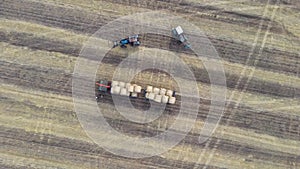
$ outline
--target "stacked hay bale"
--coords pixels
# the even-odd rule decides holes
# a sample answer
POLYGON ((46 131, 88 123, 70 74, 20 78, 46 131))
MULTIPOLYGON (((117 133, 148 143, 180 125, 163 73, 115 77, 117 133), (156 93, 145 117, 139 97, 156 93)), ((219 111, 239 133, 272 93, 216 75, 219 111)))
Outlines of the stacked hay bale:
MULTIPOLYGON (((175 96, 175 92, 171 90, 168 90, 164 88, 159 88, 151 86, 147 86, 145 96, 147 99, 160 103, 168 104, 167 103, 171 104, 175 104, 176 100, 175 96)), ((119 95, 124 96, 130 96, 134 98, 139 98, 137 97, 141 96, 141 93, 144 93, 142 87, 136 84, 127 83, 123 82, 116 81, 112 81, 111 86, 111 94, 119 95)))
POLYGON ((133 85, 129 83, 122 82, 116 81, 112 81, 111 90, 111 94, 113 94, 125 96, 138 97, 138 94, 142 92, 142 87, 138 85, 134 84, 133 85))
POLYGON ((175 92, 171 90, 168 90, 164 88, 159 88, 151 86, 147 86, 146 90, 146 94, 145 97, 150 100, 152 100, 159 103, 164 103, 175 104, 176 100, 176 98, 174 96, 175 92))

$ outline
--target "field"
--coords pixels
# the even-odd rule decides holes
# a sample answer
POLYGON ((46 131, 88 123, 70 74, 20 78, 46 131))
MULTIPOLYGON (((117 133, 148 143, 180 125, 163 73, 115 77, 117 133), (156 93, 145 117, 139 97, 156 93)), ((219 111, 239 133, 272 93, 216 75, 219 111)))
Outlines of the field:
MULTIPOLYGON (((220 0, 216 1, 196 0, 130 0, 126 1, 116 0, 85 1, 81 0, 12 0, 0 0, 0 117, 0 169, 17 168, 35 169, 39 168, 82 169, 107 168, 233 168, 249 168, 296 169, 300 168, 300 20, 300 2, 284 0, 250 0, 246 1, 220 0), (225 71, 227 87, 225 111, 212 137, 205 143, 198 145, 198 138, 207 116, 211 102, 211 92, 209 76, 203 63, 195 57, 193 51, 180 49, 173 38, 151 34, 145 34, 141 36, 142 45, 135 50, 167 54, 174 52, 189 66, 194 74, 200 97, 200 106, 194 127, 180 143, 162 154, 146 158, 136 159, 119 156, 111 153, 96 144, 84 131, 75 112, 72 94, 72 75, 82 47, 92 34, 109 22, 126 15, 149 11, 164 11, 184 18, 198 27, 206 34, 221 58, 225 71)), ((167 106, 162 116, 148 124, 141 124, 130 121, 115 111, 111 96, 107 96, 97 104, 103 108, 103 114, 106 120, 114 129, 131 137, 151 137, 166 131, 176 119, 180 108, 180 97, 177 104, 167 106)), ((129 49, 114 48, 106 55, 97 72, 97 78, 111 79, 116 68, 126 57, 129 49)), ((133 81, 142 85, 150 84, 180 90, 173 79, 163 72, 155 70, 147 70, 136 75, 133 81)), ((132 100, 133 105, 140 110, 150 105, 144 100, 132 100)), ((125 151, 140 152, 136 148, 112 145, 116 148, 125 151)), ((134 64, 122 68, 122 72, 132 71, 134 64)), ((189 85, 193 79, 186 77, 182 79, 189 85)), ((151 56, 138 59, 151 60, 151 56)), ((99 135, 105 137, 105 133, 98 132, 99 135)), ((190 123, 191 119, 186 118, 186 123, 190 123)), ((112 139, 104 142, 111 143, 112 139)), ((171 65, 176 69, 176 65, 171 65)))

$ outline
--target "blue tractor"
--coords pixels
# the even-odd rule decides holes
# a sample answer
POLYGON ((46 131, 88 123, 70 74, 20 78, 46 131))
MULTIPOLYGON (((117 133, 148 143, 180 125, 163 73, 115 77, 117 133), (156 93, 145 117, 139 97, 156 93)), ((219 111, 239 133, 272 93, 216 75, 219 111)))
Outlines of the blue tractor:
POLYGON ((122 48, 127 48, 127 44, 128 45, 134 46, 132 47, 139 46, 141 44, 139 40, 139 35, 132 35, 134 36, 130 36, 127 38, 123 39, 118 42, 119 41, 115 41, 114 44, 113 48, 118 47, 116 46, 120 46, 122 48))

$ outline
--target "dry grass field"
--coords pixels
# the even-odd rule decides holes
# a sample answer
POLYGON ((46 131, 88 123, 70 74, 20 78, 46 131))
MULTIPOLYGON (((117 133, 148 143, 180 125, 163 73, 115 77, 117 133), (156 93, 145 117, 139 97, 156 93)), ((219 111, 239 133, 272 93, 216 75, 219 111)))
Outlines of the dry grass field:
MULTIPOLYGON (((300 3, 296 0, 173 0, 79 0, 0 0, 0 133, 0 168, 7 169, 77 169, 116 168, 192 168, 265 169, 300 169, 300 3), (198 27, 205 33, 218 52, 224 66, 227 85, 227 100, 225 110, 219 125, 209 140, 203 144, 198 144, 198 137, 207 115, 210 104, 210 82, 204 66, 190 51, 178 51, 178 47, 173 43, 171 38, 148 34, 143 35, 139 49, 143 51, 178 52, 181 59, 193 70, 201 96, 199 112, 194 127, 180 143, 165 153, 152 157, 140 159, 133 159, 115 155, 98 146, 87 135, 80 124, 75 111, 72 95, 72 74, 82 47, 89 37, 104 25, 122 16, 136 13, 161 10, 184 18, 198 27)), ((98 103, 104 109, 103 115, 112 127, 118 131, 134 137, 150 137, 166 131, 178 114, 179 104, 168 106, 160 118, 148 124, 140 124, 129 121, 117 113, 112 112, 115 106, 110 96, 98 103)), ((97 77, 110 79, 117 66, 126 56, 125 50, 116 48, 106 55, 97 73, 97 77)), ((151 83, 161 86, 177 88, 170 77, 159 71, 144 71, 135 77, 134 82, 145 85, 151 83), (168 80, 168 86, 164 86, 168 80)), ((133 104, 141 107, 145 106, 143 101, 137 101, 133 104)), ((126 67, 123 72, 130 71, 131 67, 126 67)), ((128 147, 115 147, 126 150, 128 147)), ((188 85, 190 79, 185 79, 188 85)))

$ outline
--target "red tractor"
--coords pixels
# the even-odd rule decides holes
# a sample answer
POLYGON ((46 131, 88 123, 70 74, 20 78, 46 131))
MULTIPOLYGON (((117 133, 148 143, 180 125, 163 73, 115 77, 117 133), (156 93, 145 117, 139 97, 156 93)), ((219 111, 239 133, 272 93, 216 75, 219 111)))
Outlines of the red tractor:
POLYGON ((109 92, 111 87, 111 83, 106 80, 101 80, 97 82, 96 81, 97 89, 99 90, 97 90, 99 93, 96 98, 97 99, 100 97, 104 97, 102 96, 109 92))

